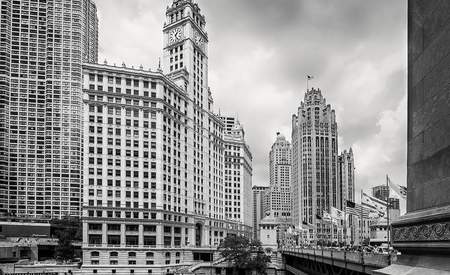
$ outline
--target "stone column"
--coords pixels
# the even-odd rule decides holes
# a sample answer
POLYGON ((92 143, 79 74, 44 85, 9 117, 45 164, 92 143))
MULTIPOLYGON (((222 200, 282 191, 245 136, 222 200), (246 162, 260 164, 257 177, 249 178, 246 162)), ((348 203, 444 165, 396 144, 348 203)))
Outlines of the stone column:
POLYGON ((421 274, 434 274, 432 270, 443 270, 450 271, 450 152, 450 22, 450 1, 426 0, 408 0, 408 142, 407 213, 392 224, 392 238, 394 247, 402 252, 397 262, 405 267, 419 266, 428 269, 421 274))

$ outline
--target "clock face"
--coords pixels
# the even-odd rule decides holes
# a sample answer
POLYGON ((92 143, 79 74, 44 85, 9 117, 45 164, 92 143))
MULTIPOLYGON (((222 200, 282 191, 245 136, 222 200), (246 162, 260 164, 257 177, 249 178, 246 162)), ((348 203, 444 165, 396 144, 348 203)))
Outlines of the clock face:
POLYGON ((200 47, 202 47, 204 43, 204 41, 201 35, 197 33, 195 33, 194 40, 195 44, 200 47))
POLYGON ((183 35, 182 36, 182 31, 181 27, 179 27, 174 29, 169 32, 169 43, 173 43, 177 42, 181 40, 183 35))

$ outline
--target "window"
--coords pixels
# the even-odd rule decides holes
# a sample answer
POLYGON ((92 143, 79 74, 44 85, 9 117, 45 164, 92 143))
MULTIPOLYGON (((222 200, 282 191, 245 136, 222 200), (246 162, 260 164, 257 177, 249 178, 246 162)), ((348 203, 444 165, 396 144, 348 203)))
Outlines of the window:
MULTIPOLYGON (((144 245, 149 246, 156 246, 156 236, 144 236, 144 245)), ((150 253, 152 252, 147 252, 150 253)), ((149 257, 151 256, 146 256, 149 257)))
POLYGON ((92 251, 91 253, 91 257, 99 257, 99 252, 97 251, 92 251))
POLYGON ((143 227, 144 232, 156 232, 156 225, 144 225, 144 229, 143 227))
POLYGON ((126 245, 138 245, 138 236, 126 235, 125 237, 126 241, 126 245))
MULTIPOLYGON (((107 239, 108 244, 119 245, 120 243, 120 235, 109 235, 108 234, 107 239)), ((113 253, 112 251, 111 253, 113 253)), ((115 253, 117 253, 116 251, 115 253)))
POLYGON ((89 231, 90 230, 102 230, 102 224, 88 224, 89 231))
POLYGON ((136 252, 129 252, 128 255, 128 257, 136 257, 136 252))
POLYGON ((138 230, 138 225, 126 225, 126 231, 133 231, 137 232, 138 230))
POLYGON ((107 227, 108 230, 111 231, 120 231, 121 225, 119 224, 108 224, 107 227))
POLYGON ((89 244, 101 244, 102 242, 102 235, 98 234, 89 234, 88 236, 88 240, 89 244))

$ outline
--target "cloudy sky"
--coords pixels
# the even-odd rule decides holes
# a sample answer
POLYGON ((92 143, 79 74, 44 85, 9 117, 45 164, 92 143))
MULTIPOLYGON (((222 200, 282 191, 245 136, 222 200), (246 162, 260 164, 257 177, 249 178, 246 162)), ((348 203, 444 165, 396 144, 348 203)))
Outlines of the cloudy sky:
MULTIPOLYGON (((268 185, 268 153, 278 130, 290 139, 291 116, 303 98, 306 89, 305 74, 314 75, 310 85, 318 87, 337 113, 340 152, 352 146, 356 158, 357 190, 385 183, 385 175, 389 174, 394 182, 406 185, 406 1, 379 0, 375 1, 355 0, 310 0, 306 1, 286 0, 197 0, 206 18, 209 37, 209 81, 215 101, 215 110, 232 115, 237 115, 245 128, 247 140, 252 149, 254 174, 253 184, 268 185)), ((168 0, 95 0, 98 6, 99 22, 99 61, 107 60, 119 64, 123 61, 128 65, 138 67, 141 63, 146 68, 156 68, 162 49, 162 28, 168 0)))

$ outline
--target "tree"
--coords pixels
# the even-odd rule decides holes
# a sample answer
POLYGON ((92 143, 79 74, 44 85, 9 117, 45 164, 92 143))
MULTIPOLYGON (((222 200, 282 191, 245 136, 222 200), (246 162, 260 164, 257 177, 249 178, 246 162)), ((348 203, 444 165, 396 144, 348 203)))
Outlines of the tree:
POLYGON ((71 217, 67 216, 60 219, 52 219, 50 222, 50 231, 52 237, 58 239, 58 245, 55 249, 55 256, 61 260, 66 261, 75 258, 75 250, 72 244, 75 241, 81 241, 82 237, 82 225, 80 219, 76 217, 71 217))
POLYGON ((64 261, 66 261, 74 258, 74 251, 75 251, 74 247, 72 243, 74 237, 73 232, 70 231, 72 230, 64 229, 66 230, 61 230, 57 231, 58 242, 58 246, 56 248, 56 256, 64 261))
POLYGON ((232 235, 228 235, 221 243, 218 249, 220 252, 222 257, 226 258, 229 262, 233 264, 233 271, 235 275, 238 269, 249 271, 256 271, 257 274, 266 274, 267 264, 270 260, 270 256, 268 256, 262 247, 260 241, 255 240, 251 240, 244 236, 232 235))

